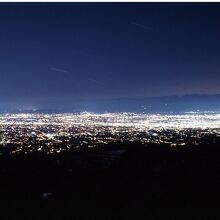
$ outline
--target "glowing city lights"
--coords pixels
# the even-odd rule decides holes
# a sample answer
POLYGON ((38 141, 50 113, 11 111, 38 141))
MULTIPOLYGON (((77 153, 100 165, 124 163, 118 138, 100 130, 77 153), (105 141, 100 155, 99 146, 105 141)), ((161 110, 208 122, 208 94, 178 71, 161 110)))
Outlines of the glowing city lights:
POLYGON ((114 113, 96 114, 84 112, 79 114, 10 114, 0 115, 0 151, 8 151, 11 153, 28 153, 33 152, 54 153, 59 153, 63 151, 80 148, 84 146, 89 147, 94 147, 107 144, 114 142, 133 142, 138 141, 144 144, 153 143, 167 144, 170 146, 185 146, 189 144, 197 145, 202 138, 212 135, 215 139, 220 137, 220 114, 194 113, 193 112, 176 115, 145 114, 123 113, 114 113), (190 136, 190 140, 186 137, 190 136))

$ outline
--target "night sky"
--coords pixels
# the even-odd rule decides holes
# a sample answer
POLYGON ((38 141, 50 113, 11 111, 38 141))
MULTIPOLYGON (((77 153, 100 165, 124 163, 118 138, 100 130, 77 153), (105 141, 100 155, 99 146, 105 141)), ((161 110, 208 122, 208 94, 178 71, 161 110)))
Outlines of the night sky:
POLYGON ((143 97, 192 94, 220 94, 220 4, 178 3, 67 3, 63 4, 53 3, 0 3, 0 101, 1 105, 20 103, 24 105, 37 106, 52 100, 60 101, 64 103, 76 100, 86 100, 128 97, 143 97))

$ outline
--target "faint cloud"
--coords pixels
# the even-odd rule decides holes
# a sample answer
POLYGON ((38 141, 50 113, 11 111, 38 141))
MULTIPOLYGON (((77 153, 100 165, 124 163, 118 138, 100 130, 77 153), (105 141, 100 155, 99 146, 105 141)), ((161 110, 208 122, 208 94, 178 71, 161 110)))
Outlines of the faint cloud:
POLYGON ((53 71, 63 73, 69 73, 69 71, 64 69, 53 67, 51 67, 50 70, 53 71))

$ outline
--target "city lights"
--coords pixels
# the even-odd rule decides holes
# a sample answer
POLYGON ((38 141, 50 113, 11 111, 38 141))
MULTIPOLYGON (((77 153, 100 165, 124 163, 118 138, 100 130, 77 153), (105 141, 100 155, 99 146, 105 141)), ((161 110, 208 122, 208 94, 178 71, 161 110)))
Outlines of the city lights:
POLYGON ((220 137, 220 114, 194 113, 193 112, 176 115, 146 114, 122 113, 114 113, 96 114, 84 112, 79 114, 12 114, 0 115, 0 150, 12 153, 19 153, 42 152, 48 154, 77 149, 84 146, 89 147, 94 147, 116 142, 133 142, 138 141, 146 145, 152 143, 166 144, 172 147, 177 146, 185 146, 189 144, 198 145, 202 139, 212 136, 212 142, 220 137))

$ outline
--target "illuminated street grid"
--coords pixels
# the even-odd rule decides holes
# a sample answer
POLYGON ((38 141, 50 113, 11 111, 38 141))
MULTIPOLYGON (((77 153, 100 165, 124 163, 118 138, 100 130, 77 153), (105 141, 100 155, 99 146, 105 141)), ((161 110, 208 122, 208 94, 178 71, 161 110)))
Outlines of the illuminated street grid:
POLYGON ((8 114, 0 115, 0 151, 2 155, 5 152, 14 154, 21 153, 25 154, 35 152, 50 154, 53 153, 59 153, 63 151, 69 151, 86 147, 91 148, 117 142, 140 142, 146 145, 151 144, 163 144, 171 147, 180 146, 194 146, 208 142, 214 143, 220 140, 220 114, 206 114, 190 113, 179 115, 141 114, 125 113, 117 113, 95 114, 86 112, 78 114, 8 114))

